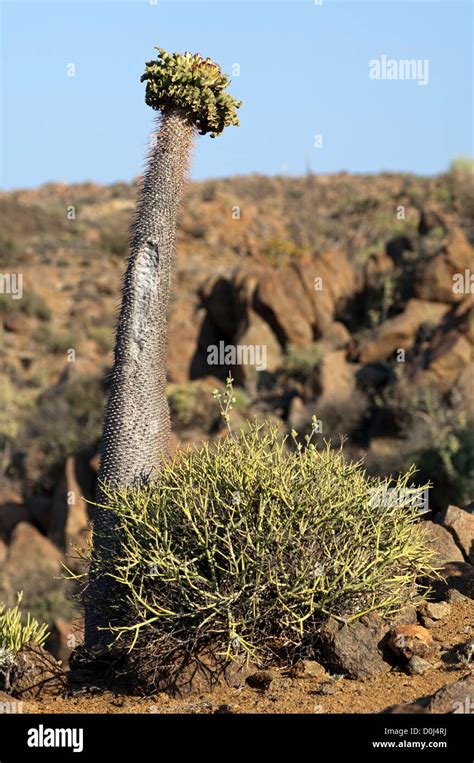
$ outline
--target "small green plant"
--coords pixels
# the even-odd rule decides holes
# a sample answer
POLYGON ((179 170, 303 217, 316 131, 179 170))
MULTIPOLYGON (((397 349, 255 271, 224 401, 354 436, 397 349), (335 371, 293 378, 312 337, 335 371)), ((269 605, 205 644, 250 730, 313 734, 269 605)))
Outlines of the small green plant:
POLYGON ((13 239, 0 235, 0 265, 2 268, 7 266, 12 267, 14 263, 18 262, 20 251, 17 245, 13 239))
POLYGON ((25 643, 33 641, 40 645, 44 644, 49 634, 45 623, 41 624, 28 613, 25 622, 20 608, 23 595, 21 591, 17 596, 17 603, 14 608, 6 609, 4 604, 0 604, 0 668, 1 666, 1 656, 3 652, 15 656, 25 643))
MULTIPOLYGON (((418 583, 418 577, 435 573, 414 498, 427 487, 411 488, 413 469, 397 480, 368 478, 360 463, 348 463, 341 450, 317 449, 312 442, 314 431, 307 435, 305 447, 292 432, 295 448, 288 448, 288 438, 275 426, 250 422, 246 429, 201 447, 180 452, 174 460, 164 463, 158 484, 140 484, 116 491, 105 488, 103 509, 114 512, 114 559, 105 554, 98 559, 101 570, 117 584, 118 601, 126 603, 127 615, 111 629, 118 641, 162 667, 174 659, 177 653, 197 655, 211 645, 224 661, 244 656, 261 664, 277 659, 291 660, 311 651, 314 635, 321 621, 329 615, 347 623, 373 610, 388 616, 410 601, 419 601, 427 592, 418 583)), ((228 425, 234 398, 231 378, 224 391, 214 392, 228 425)))
POLYGON ((206 431, 210 431, 216 425, 219 420, 219 410, 217 405, 213 401, 209 399, 209 389, 206 385, 199 381, 193 381, 186 384, 172 384, 168 386, 167 393, 172 419, 175 424, 178 428, 183 428, 191 426, 198 427, 203 427, 206 431))
POLYGON ((300 347, 290 344, 287 349, 283 362, 284 368, 287 373, 292 376, 305 376, 315 369, 321 362, 323 354, 321 349, 317 344, 313 343, 305 347, 300 347))
POLYGON ((0 294, 0 313, 9 314, 20 312, 29 317, 36 318, 41 321, 49 321, 51 318, 51 311, 44 298, 38 293, 31 291, 26 291, 23 295, 21 299, 13 299, 10 294, 0 294))
POLYGON ((270 264, 276 268, 285 267, 298 260, 304 252, 304 249, 289 240, 276 238, 272 238, 264 246, 261 253, 270 264))
POLYGON ((474 160, 472 157, 464 156, 458 156, 452 160, 449 167, 449 171, 474 176, 474 160))

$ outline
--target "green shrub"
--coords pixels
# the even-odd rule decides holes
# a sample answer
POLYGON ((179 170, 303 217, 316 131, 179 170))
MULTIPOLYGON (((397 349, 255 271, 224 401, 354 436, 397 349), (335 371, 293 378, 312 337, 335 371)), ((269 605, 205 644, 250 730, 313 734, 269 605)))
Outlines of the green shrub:
POLYGON ((471 178, 474 173, 474 159, 470 157, 461 155, 457 157, 452 160, 449 166, 449 171, 461 173, 471 175, 471 178))
POLYGON ((20 251, 14 240, 11 238, 0 235, 0 265, 2 268, 6 266, 12 268, 15 262, 18 262, 20 251))
POLYGON ((456 387, 446 394, 442 393, 435 384, 416 385, 400 364, 396 371, 395 378, 375 401, 377 409, 390 411, 394 429, 393 451, 380 459, 369 456, 367 463, 370 472, 377 475, 407 470, 414 462, 417 468, 417 479, 432 484, 430 503, 433 510, 441 510, 451 503, 463 506, 471 500, 474 493, 474 452, 473 415, 466 399, 456 387))
POLYGON ((0 313, 9 314, 17 312, 21 312, 29 317, 33 317, 43 321, 49 321, 51 318, 51 311, 44 298, 35 292, 31 291, 25 291, 21 299, 13 299, 11 295, 7 293, 0 294, 0 313))
MULTIPOLYGON (((124 602, 128 612, 120 624, 111 628, 119 642, 126 645, 135 655, 146 654, 158 670, 173 663, 176 654, 198 655, 210 647, 217 650, 223 661, 246 656, 261 665, 279 659, 292 660, 312 650, 314 635, 322 619, 331 615, 346 623, 374 610, 388 617, 407 603, 421 600, 427 591, 416 583, 419 576, 435 574, 417 509, 404 493, 411 483, 413 469, 396 481, 368 478, 360 463, 348 463, 341 450, 317 449, 308 435, 306 449, 299 444, 291 453, 285 438, 274 425, 254 424, 215 443, 181 452, 163 467, 158 484, 138 485, 118 492, 104 491, 108 501, 104 509, 113 511, 118 519, 113 532, 114 560, 104 557, 98 561, 99 569, 117 582, 117 601, 124 602), (394 489, 399 500, 385 501, 389 489, 394 489)), ((423 488, 415 488, 413 494, 418 495, 423 488)))
POLYGON ((296 261, 303 255, 304 249, 289 240, 276 238, 271 238, 265 245, 261 252, 271 266, 278 268, 287 266, 296 261))
POLYGON ((415 408, 409 408, 403 427, 403 431, 406 437, 406 453, 404 465, 415 462, 421 477, 429 480, 433 485, 439 509, 451 502, 462 506, 470 501, 474 493, 474 436, 472 422, 466 414, 464 400, 446 399, 433 387, 426 387, 416 391, 410 396, 415 408))
POLYGON ((46 390, 38 399, 35 411, 26 422, 15 441, 15 449, 20 453, 26 453, 26 458, 24 468, 30 482, 35 484, 36 489, 48 491, 54 489, 67 456, 79 454, 83 452, 91 455, 95 450, 101 434, 105 399, 103 382, 100 377, 78 376, 69 381, 46 390))
POLYGON ((6 610, 4 605, 0 603, 0 668, 2 651, 15 656, 22 646, 30 641, 34 641, 42 646, 48 637, 47 625, 45 623, 41 624, 28 613, 25 624, 20 608, 22 599, 22 592, 17 595, 17 603, 15 607, 6 610))
POLYGON ((186 384, 172 384, 168 386, 167 393, 172 418, 176 428, 184 428, 192 426, 198 428, 203 428, 209 432, 218 425, 220 418, 219 407, 216 401, 209 396, 209 387, 199 381, 194 381, 186 384))
POLYGON ((305 376, 315 369, 320 363, 322 359, 322 349, 315 343, 304 347, 300 347, 293 345, 289 345, 283 360, 283 365, 288 374, 292 376, 305 376))

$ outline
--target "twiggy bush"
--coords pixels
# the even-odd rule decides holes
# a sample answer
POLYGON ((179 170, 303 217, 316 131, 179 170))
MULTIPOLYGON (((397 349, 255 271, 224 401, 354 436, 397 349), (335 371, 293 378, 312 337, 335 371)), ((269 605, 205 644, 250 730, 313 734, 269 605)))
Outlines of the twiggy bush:
POLYGON ((100 559, 103 571, 117 581, 120 606, 128 611, 126 620, 113 629, 117 639, 131 650, 143 648, 160 669, 180 654, 195 655, 211 647, 225 660, 245 656, 260 664, 279 659, 291 660, 309 650, 320 620, 330 615, 347 622, 375 610, 387 616, 407 603, 425 597, 426 590, 418 585, 417 578, 435 573, 414 499, 424 488, 409 489, 413 470, 396 480, 369 478, 360 463, 347 463, 341 450, 317 449, 308 435, 306 449, 299 444, 293 452, 285 446, 287 438, 274 426, 253 423, 244 431, 178 454, 175 460, 164 463, 159 483, 135 486, 119 492, 105 491, 106 507, 116 515, 114 560, 100 559))
POLYGON ((30 641, 43 645, 48 636, 47 626, 45 623, 41 624, 28 613, 26 619, 25 623, 20 610, 20 606, 22 599, 22 592, 17 595, 17 603, 14 608, 6 609, 2 603, 0 606, 0 654, 9 654, 15 656, 24 644, 30 641))

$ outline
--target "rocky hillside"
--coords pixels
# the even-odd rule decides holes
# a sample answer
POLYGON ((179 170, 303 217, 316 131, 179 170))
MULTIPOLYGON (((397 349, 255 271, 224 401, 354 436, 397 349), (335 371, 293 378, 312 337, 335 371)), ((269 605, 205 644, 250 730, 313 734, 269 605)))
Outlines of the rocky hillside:
MULTIPOLYGON (((368 470, 375 474, 395 473, 415 462, 418 482, 431 481, 430 516, 441 529, 448 504, 466 507, 474 495, 473 379, 473 293, 474 192, 469 175, 461 170, 434 178, 389 174, 375 176, 239 177, 190 185, 179 228, 169 344, 168 379, 174 431, 172 448, 224 434, 218 408, 210 393, 231 370, 240 388, 231 421, 236 427, 250 417, 274 419, 304 435, 316 414, 320 439, 338 443, 343 435, 348 458, 365 458, 368 470), (247 348, 230 366, 223 362, 228 348, 247 348)), ((23 275, 23 297, 13 300, 4 277, 0 301, 0 399, 0 596, 10 601, 18 589, 25 588, 25 608, 55 624, 53 649, 64 656, 75 642, 72 604, 62 581, 53 579, 67 550, 71 567, 80 568, 70 544, 83 545, 87 535, 87 507, 84 499, 93 497, 97 466, 97 454, 121 279, 136 188, 120 182, 111 186, 50 184, 34 190, 0 194, 0 273, 23 275)), ((446 560, 469 565, 469 540, 464 551, 456 544, 457 556, 446 560)))

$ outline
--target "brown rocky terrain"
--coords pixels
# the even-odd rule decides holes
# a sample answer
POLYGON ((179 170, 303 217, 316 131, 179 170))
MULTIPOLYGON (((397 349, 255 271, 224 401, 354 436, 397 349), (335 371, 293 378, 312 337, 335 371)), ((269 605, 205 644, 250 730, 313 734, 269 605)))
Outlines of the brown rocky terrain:
MULTIPOLYGON (((315 413, 321 425, 320 438, 337 442, 344 434, 347 457, 362 458, 371 474, 395 474, 415 462, 418 483, 432 482, 427 521, 449 581, 436 595, 451 608, 438 620, 419 612, 414 620, 431 630, 445 652, 472 638, 472 598, 474 461, 473 414, 473 292, 474 190, 466 175, 454 172, 434 178, 397 175, 287 178, 239 177, 190 185, 180 225, 170 323, 168 372, 174 448, 223 435, 218 409, 209 392, 226 378, 229 366, 208 364, 209 346, 265 347, 265 369, 242 363, 230 368, 239 386, 232 424, 238 426, 251 416, 281 421, 283 427, 305 434, 315 413), (450 601, 456 589, 468 598, 450 601)), ((23 274, 23 298, 15 300, 5 287, 0 295, 0 398, 0 598, 12 606, 17 590, 24 590, 24 608, 51 625, 50 651, 64 661, 81 639, 81 621, 74 598, 77 585, 61 578, 63 560, 77 573, 82 565, 76 549, 88 541, 88 500, 93 499, 97 469, 97 453, 120 285, 135 194, 135 185, 117 184, 111 186, 50 184, 34 190, 0 194, 0 274, 23 274)), ((314 703, 327 712, 375 711, 431 695, 446 684, 470 674, 470 664, 437 656, 425 671, 409 675, 403 662, 394 667, 372 651, 369 662, 382 666, 380 675, 353 675, 343 656, 336 657, 326 682, 285 676, 270 679, 268 688, 223 689, 188 700, 157 698, 158 711, 214 712, 221 705, 238 710, 314 712, 314 703)), ((110 696, 32 701, 31 710, 64 711, 64 701, 81 711, 150 712, 148 702, 110 696)))

